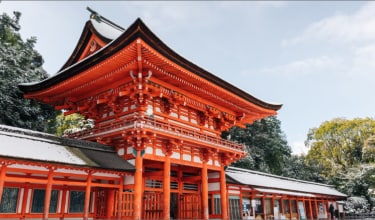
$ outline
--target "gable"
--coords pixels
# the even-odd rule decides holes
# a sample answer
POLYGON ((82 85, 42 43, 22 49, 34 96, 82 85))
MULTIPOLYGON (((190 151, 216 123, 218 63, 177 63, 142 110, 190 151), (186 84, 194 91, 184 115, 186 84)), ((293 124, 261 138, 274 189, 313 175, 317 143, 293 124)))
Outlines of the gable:
POLYGON ((76 46, 73 52, 66 62, 59 71, 61 71, 77 63, 93 54, 118 37, 123 33, 124 29, 117 25, 110 22, 106 19, 105 20, 101 19, 97 19, 95 16, 91 16, 90 20, 86 22, 84 28, 76 46))

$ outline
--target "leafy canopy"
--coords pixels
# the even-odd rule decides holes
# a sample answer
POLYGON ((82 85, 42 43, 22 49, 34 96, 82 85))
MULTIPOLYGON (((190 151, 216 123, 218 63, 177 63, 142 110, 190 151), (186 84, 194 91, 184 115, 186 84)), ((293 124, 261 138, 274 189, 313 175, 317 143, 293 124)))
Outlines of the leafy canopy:
POLYGON ((285 163, 291 154, 291 149, 288 145, 284 134, 281 129, 281 123, 274 115, 254 122, 252 125, 248 124, 245 129, 237 127, 233 127, 227 132, 223 132, 223 137, 237 142, 245 144, 248 152, 248 156, 234 163, 234 166, 266 172, 281 175, 285 164, 285 163))
POLYGON ((18 84, 22 83, 39 81, 48 77, 46 71, 42 68, 43 60, 42 56, 33 48, 37 38, 32 37, 24 42, 19 33, 20 28, 19 21, 21 14, 20 12, 14 12, 14 17, 12 18, 5 13, 0 16, 0 103, 0 123, 7 125, 48 132, 55 116, 55 112, 52 107, 37 102, 33 100, 24 99, 22 92, 18 89, 18 84))
POLYGON ((90 119, 86 119, 81 115, 77 113, 71 114, 66 116, 65 117, 63 112, 61 112, 56 118, 56 135, 58 136, 62 136, 67 135, 71 133, 77 132, 94 127, 94 121, 90 119))
POLYGON ((352 120, 348 120, 343 118, 337 118, 330 121, 327 121, 323 123, 317 128, 310 129, 306 142, 306 146, 311 147, 306 159, 312 163, 318 163, 322 165, 324 174, 327 176, 333 175, 334 176, 341 172, 361 163, 362 163, 362 154, 365 143, 369 138, 375 134, 375 120, 368 118, 361 119, 360 117, 352 120))
POLYGON ((341 191, 349 195, 364 196, 368 196, 368 191, 375 188, 375 182, 374 178, 375 170, 374 158, 375 128, 375 120, 371 118, 356 118, 352 120, 341 118, 336 118, 332 120, 324 122, 317 128, 310 129, 306 143, 310 150, 305 159, 306 164, 317 165, 321 168, 320 174, 326 178, 328 183, 336 186, 341 191))

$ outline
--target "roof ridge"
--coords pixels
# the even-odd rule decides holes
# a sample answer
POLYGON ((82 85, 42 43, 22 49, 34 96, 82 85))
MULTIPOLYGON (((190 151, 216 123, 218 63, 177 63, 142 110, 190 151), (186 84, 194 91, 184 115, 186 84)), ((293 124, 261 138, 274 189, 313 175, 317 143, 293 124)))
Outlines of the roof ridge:
POLYGON ((301 180, 289 177, 282 176, 268 173, 257 171, 241 168, 231 166, 230 165, 226 171, 226 172, 235 171, 240 171, 254 174, 271 177, 297 182, 304 183, 306 183, 314 185, 318 185, 322 186, 333 187, 333 185, 326 184, 322 183, 313 182, 311 181, 301 180))
POLYGON ((25 135, 33 137, 45 139, 47 141, 59 141, 59 137, 58 137, 55 135, 43 132, 37 131, 32 130, 28 129, 21 128, 0 124, 0 131, 2 131, 15 134, 25 135))
POLYGON ((116 152, 112 146, 104 145, 96 142, 83 140, 77 139, 67 138, 61 137, 61 144, 68 145, 74 148, 86 149, 99 151, 108 152, 116 152))
POLYGON ((19 135, 24 135, 24 137, 19 137, 22 138, 29 139, 49 143, 58 143, 62 145, 67 145, 74 148, 87 149, 106 152, 115 152, 114 148, 111 146, 104 145, 96 142, 69 138, 59 137, 55 135, 47 133, 26 129, 15 127, 0 124, 0 132, 3 131, 5 135, 10 136, 14 136, 18 134, 19 135), (38 138, 40 139, 34 139, 31 137, 38 138))

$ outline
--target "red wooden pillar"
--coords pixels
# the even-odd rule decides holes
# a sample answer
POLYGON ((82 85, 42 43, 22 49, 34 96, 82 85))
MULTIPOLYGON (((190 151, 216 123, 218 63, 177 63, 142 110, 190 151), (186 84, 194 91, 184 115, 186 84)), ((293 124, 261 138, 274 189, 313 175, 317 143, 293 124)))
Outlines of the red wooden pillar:
POLYGON ((142 201, 143 181, 142 177, 143 173, 143 161, 140 148, 136 151, 135 167, 134 182, 134 219, 137 220, 141 219, 142 201))
POLYGON ((5 163, 3 163, 0 169, 0 204, 2 199, 3 190, 5 179, 6 170, 7 166, 6 167, 5 163))
POLYGON ((262 194, 262 201, 261 199, 262 203, 262 205, 263 211, 262 209, 264 219, 267 219, 266 214, 265 200, 265 196, 266 195, 262 194))
POLYGON ((311 219, 313 219, 313 213, 312 206, 311 202, 312 204, 311 198, 308 199, 309 203, 309 210, 310 214, 309 212, 310 218, 311 219))
POLYGON ((282 216, 283 215, 285 215, 284 201, 284 197, 282 196, 280 199, 280 203, 279 203, 282 216))
POLYGON ((166 219, 170 219, 170 176, 170 172, 171 168, 170 163, 170 158, 171 152, 167 152, 165 153, 164 170, 163 191, 163 219, 168 220, 166 219))
POLYGON ((203 219, 205 220, 209 219, 208 201, 208 175, 207 164, 207 160, 204 160, 202 166, 202 201, 203 219))
POLYGON ((87 220, 88 220, 89 214, 90 195, 92 182, 92 173, 90 172, 89 171, 86 183, 87 184, 86 187, 85 193, 84 210, 84 218, 82 219, 87 220))
POLYGON ((288 198, 289 207, 290 219, 294 218, 292 217, 293 215, 292 205, 291 200, 292 199, 288 198))
POLYGON ((68 191, 65 185, 64 187, 61 194, 61 211, 60 209, 61 216, 60 218, 61 220, 64 219, 64 218, 66 207, 67 193, 68 191))
POLYGON ((44 220, 48 220, 49 211, 51 196, 52 187, 53 175, 53 169, 51 168, 50 167, 48 175, 48 179, 46 188, 45 195, 43 218, 44 220))
POLYGON ((178 177, 178 186, 179 192, 178 203, 177 218, 178 219, 182 218, 183 214, 183 206, 182 208, 183 202, 183 194, 184 182, 182 181, 183 175, 183 170, 179 169, 177 173, 178 177))
MULTIPOLYGON (((29 191, 29 184, 25 184, 24 189, 23 197, 22 200, 21 215, 21 216, 25 216, 27 203, 28 201, 27 202, 29 191)), ((23 217, 22 219, 24 219, 23 217)))
POLYGON ((107 192, 108 192, 107 195, 107 200, 106 198, 107 202, 106 213, 106 218, 110 219, 113 216, 115 199, 115 190, 113 189, 108 189, 107 192))
POLYGON ((221 207, 222 219, 225 220, 229 219, 228 215, 227 198, 226 178, 225 173, 225 169, 224 165, 223 165, 220 171, 220 182, 221 200, 221 207))
POLYGON ((119 185, 118 193, 118 197, 116 198, 117 200, 117 207, 118 205, 117 210, 118 210, 117 215, 117 219, 121 219, 123 209, 122 211, 123 204, 122 206, 123 201, 122 196, 123 191, 124 179, 125 177, 124 176, 120 176, 119 185))
POLYGON ((274 213, 275 209, 274 211, 275 207, 275 196, 273 193, 271 200, 271 214, 272 214, 274 218, 278 218, 280 216, 275 216, 275 211, 274 213))

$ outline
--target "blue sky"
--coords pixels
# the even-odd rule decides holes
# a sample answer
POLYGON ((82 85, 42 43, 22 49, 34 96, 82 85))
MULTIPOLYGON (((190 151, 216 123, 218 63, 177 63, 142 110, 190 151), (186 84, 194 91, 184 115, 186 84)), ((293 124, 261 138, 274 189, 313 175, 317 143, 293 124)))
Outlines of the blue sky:
POLYGON ((16 10, 21 12, 21 33, 24 38, 36 36, 38 40, 36 48, 42 55, 45 61, 44 67, 50 75, 55 74, 68 58, 75 47, 85 23, 89 18, 90 13, 86 9, 87 5, 126 29, 139 16, 153 32, 163 41, 179 54, 210 72, 251 94, 267 102, 282 103, 284 107, 277 113, 289 143, 295 154, 308 151, 303 145, 309 128, 317 127, 323 122, 338 117, 344 117, 350 119, 357 117, 374 117, 375 111, 374 93, 375 73, 375 2, 357 1, 266 1, 262 2, 250 1, 182 1, 146 2, 117 1, 111 2, 105 1, 58 1, 54 2, 48 1, 1 1, 0 6, 0 13, 5 12, 9 14, 16 10))

